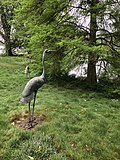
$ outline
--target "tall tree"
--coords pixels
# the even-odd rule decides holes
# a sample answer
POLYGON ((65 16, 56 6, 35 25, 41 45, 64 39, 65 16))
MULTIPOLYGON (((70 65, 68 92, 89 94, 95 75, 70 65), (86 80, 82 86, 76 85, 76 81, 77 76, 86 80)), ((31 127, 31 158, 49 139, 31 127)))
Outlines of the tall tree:
MULTIPOLYGON (((119 17, 120 11, 119 7, 119 3, 117 0, 115 1, 111 1, 103 0, 105 1, 93 0, 80 0, 78 1, 74 0, 72 4, 69 4, 69 14, 72 14, 71 18, 65 17, 64 15, 63 19, 63 23, 67 23, 76 26, 77 31, 83 31, 84 37, 84 41, 88 40, 87 41, 85 45, 84 43, 84 47, 80 45, 78 45, 80 43, 78 42, 73 39, 73 41, 73 45, 69 48, 73 47, 76 51, 80 54, 76 53, 77 57, 80 57, 81 54, 86 55, 86 50, 88 56, 86 56, 87 60, 88 60, 87 77, 87 81, 90 83, 96 83, 97 80, 96 75, 96 63, 100 58, 105 59, 110 61, 109 57, 112 57, 112 59, 115 59, 115 54, 119 59, 119 48, 120 46, 118 41, 117 43, 118 35, 116 38, 116 31, 119 30, 118 28, 120 20, 118 17, 119 17), (116 22, 118 26, 115 26, 116 22), (77 42, 78 44, 75 44, 74 42, 77 42), (78 46, 79 47, 78 51, 77 50, 78 46)), ((79 42, 79 38, 78 36, 78 40, 79 42)))
POLYGON ((32 1, 22 0, 19 7, 18 8, 15 12, 15 18, 14 25, 17 32, 16 31, 16 36, 23 40, 25 49, 30 52, 34 54, 33 57, 37 59, 36 60, 40 59, 41 53, 44 48, 57 49, 58 51, 56 55, 54 55, 54 58, 50 57, 50 65, 51 63, 53 64, 49 72, 51 76, 52 75, 59 76, 61 71, 60 66, 60 60, 62 59, 63 55, 63 49, 58 46, 60 45, 56 44, 60 41, 60 29, 56 22, 58 21, 57 18, 66 7, 66 1, 69 2, 69 0, 64 1, 58 0, 59 1, 54 0, 54 1, 47 0, 39 1, 40 0, 32 1))
POLYGON ((118 2, 117 0, 113 1, 103 0, 105 1, 93 0, 73 0, 75 1, 67 0, 55 0, 51 1, 47 0, 38 1, 40 0, 33 1, 21 0, 20 5, 16 13, 16 18, 18 25, 19 30, 18 34, 20 38, 24 40, 25 46, 33 52, 39 53, 42 47, 61 48, 60 54, 64 52, 62 55, 62 64, 64 69, 69 68, 68 66, 73 66, 77 63, 83 63, 83 61, 88 62, 87 75, 87 81, 90 83, 96 83, 97 80, 96 75, 96 63, 100 58, 105 59, 105 58, 109 59, 110 56, 114 58, 113 53, 118 56, 119 52, 119 42, 117 32, 119 29, 115 22, 119 23, 120 19, 118 18, 116 19, 120 12, 118 9, 116 13, 116 17, 113 10, 119 6, 118 2))
MULTIPOLYGON (((90 6, 90 44, 92 45, 96 45, 96 33, 98 29, 96 28, 98 28, 97 25, 97 10, 96 6, 98 3, 98 1, 96 0, 90 0, 92 1, 87 1, 87 2, 90 6)), ((88 61, 87 78, 87 81, 91 83, 93 83, 97 82, 96 71, 96 67, 97 57, 96 53, 92 52, 93 53, 89 54, 88 61)))
POLYGON ((13 7, 5 4, 1 2, 0 3, 0 34, 3 40, 1 42, 4 44, 6 52, 7 55, 11 56, 13 55, 12 53, 11 38, 11 24, 8 22, 12 19, 13 13, 12 15, 13 7))

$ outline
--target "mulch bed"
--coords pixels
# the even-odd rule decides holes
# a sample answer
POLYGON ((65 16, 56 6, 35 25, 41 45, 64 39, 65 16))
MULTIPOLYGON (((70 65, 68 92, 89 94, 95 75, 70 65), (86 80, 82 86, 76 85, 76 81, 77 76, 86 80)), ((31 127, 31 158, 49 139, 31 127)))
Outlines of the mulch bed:
POLYGON ((21 128, 29 130, 33 129, 36 125, 41 124, 46 120, 46 116, 43 114, 35 115, 34 120, 32 123, 32 127, 29 127, 28 123, 29 125, 28 120, 28 113, 21 113, 18 115, 14 115, 13 118, 12 116, 10 121, 12 125, 17 126, 21 128))

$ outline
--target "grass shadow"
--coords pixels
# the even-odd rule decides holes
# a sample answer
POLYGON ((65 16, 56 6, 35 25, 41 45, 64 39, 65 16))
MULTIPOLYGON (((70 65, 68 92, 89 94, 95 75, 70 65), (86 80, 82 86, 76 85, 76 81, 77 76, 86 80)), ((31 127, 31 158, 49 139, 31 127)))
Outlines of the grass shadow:
POLYGON ((97 83, 93 84, 89 84, 86 80, 77 79, 66 76, 67 77, 61 77, 63 78, 56 79, 53 81, 49 81, 49 85, 50 84, 57 86, 63 87, 67 89, 76 90, 80 90, 87 93, 91 93, 94 92, 100 96, 107 98, 119 99, 120 97, 120 81, 114 81, 103 79, 102 79, 97 83))

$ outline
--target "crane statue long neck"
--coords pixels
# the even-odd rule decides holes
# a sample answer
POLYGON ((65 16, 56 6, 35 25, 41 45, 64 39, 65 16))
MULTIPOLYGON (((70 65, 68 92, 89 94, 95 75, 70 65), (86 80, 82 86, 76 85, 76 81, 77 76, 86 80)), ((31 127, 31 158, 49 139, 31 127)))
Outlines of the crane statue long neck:
POLYGON ((44 62, 45 52, 43 52, 42 59, 43 71, 41 76, 44 78, 45 78, 45 63, 44 62))
POLYGON ((44 80, 45 76, 45 63, 44 62, 45 54, 51 52, 55 52, 57 50, 49 50, 45 49, 42 56, 42 59, 43 71, 41 76, 44 80))

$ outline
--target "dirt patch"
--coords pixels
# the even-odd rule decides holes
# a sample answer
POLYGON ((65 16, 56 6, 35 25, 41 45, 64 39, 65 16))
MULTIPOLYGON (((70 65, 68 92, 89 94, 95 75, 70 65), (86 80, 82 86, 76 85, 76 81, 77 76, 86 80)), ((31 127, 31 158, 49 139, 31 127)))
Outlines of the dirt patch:
POLYGON ((32 127, 29 127, 28 118, 28 113, 20 113, 19 115, 17 114, 13 115, 10 119, 11 124, 19 127, 25 129, 29 130, 33 129, 36 125, 41 124, 46 120, 46 115, 42 114, 39 114, 35 115, 34 120, 32 123, 32 127))

